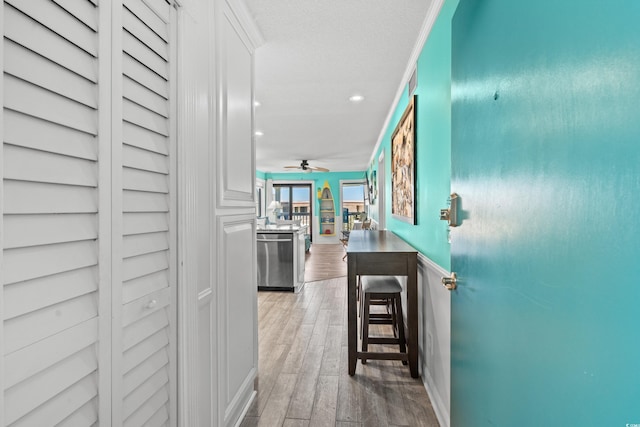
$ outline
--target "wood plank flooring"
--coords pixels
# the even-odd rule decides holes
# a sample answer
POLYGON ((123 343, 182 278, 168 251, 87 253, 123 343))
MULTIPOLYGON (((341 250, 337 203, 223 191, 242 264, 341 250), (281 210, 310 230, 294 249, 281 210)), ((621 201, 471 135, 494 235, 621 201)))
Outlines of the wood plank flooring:
POLYGON ((334 279, 307 283, 299 294, 269 291, 259 292, 258 299, 259 325, 259 375, 256 382, 257 396, 242 423, 242 427, 258 426, 277 427, 316 426, 361 427, 376 426, 439 426, 421 379, 411 379, 409 369, 398 361, 368 361, 367 365, 358 364, 355 376, 349 377, 347 367, 347 345, 346 276, 334 279))
POLYGON ((345 250, 342 244, 312 244, 308 253, 306 253, 305 270, 305 282, 310 282, 335 278, 347 275, 347 268, 346 257, 343 261, 345 250))

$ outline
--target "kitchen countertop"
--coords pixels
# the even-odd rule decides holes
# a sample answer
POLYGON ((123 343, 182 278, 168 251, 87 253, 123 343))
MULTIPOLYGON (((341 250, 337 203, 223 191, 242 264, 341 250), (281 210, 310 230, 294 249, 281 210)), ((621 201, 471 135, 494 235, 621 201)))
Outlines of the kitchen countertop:
POLYGON ((267 225, 258 225, 257 230, 258 233, 289 233, 306 232, 308 226, 304 225, 282 224, 283 225, 273 224, 267 225))

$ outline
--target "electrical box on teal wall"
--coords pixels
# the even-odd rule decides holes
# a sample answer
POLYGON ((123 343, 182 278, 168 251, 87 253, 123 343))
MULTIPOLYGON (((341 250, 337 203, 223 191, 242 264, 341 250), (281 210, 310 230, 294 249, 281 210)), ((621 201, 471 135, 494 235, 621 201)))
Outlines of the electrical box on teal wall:
POLYGON ((333 196, 328 181, 325 181, 323 188, 318 195, 320 208, 319 206, 320 214, 319 212, 320 232, 321 235, 330 236, 335 235, 335 206, 333 196))

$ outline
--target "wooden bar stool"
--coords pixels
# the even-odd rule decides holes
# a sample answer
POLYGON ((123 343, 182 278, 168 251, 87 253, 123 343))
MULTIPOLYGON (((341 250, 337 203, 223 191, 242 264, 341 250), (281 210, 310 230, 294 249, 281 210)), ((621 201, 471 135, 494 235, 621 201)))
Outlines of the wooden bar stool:
MULTIPOLYGON (((368 352, 368 344, 398 344, 400 353, 407 354, 405 337, 401 298, 402 287, 396 277, 392 276, 361 276, 361 318, 362 352, 368 352), (369 337, 369 324, 387 324, 392 326, 394 337, 369 337), (375 304, 375 301, 390 301, 391 312, 383 313, 370 313, 370 307, 375 304)), ((403 364, 407 364, 407 357, 403 359, 403 364)), ((362 358, 362 363, 366 364, 366 359, 362 358)))

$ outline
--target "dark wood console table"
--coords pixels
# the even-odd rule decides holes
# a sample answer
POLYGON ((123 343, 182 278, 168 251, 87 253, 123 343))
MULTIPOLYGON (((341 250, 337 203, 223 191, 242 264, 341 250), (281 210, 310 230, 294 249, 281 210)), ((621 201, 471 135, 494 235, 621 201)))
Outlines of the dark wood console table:
POLYGON ((402 275, 407 276, 407 287, 406 291, 407 313, 406 332, 408 360, 411 376, 415 378, 419 376, 418 367, 418 315, 417 274, 417 250, 390 231, 354 230, 350 234, 347 250, 348 260, 348 351, 349 375, 355 375, 357 359, 395 359, 402 360, 402 353, 361 352, 357 348, 357 304, 356 297, 357 275, 402 275))

